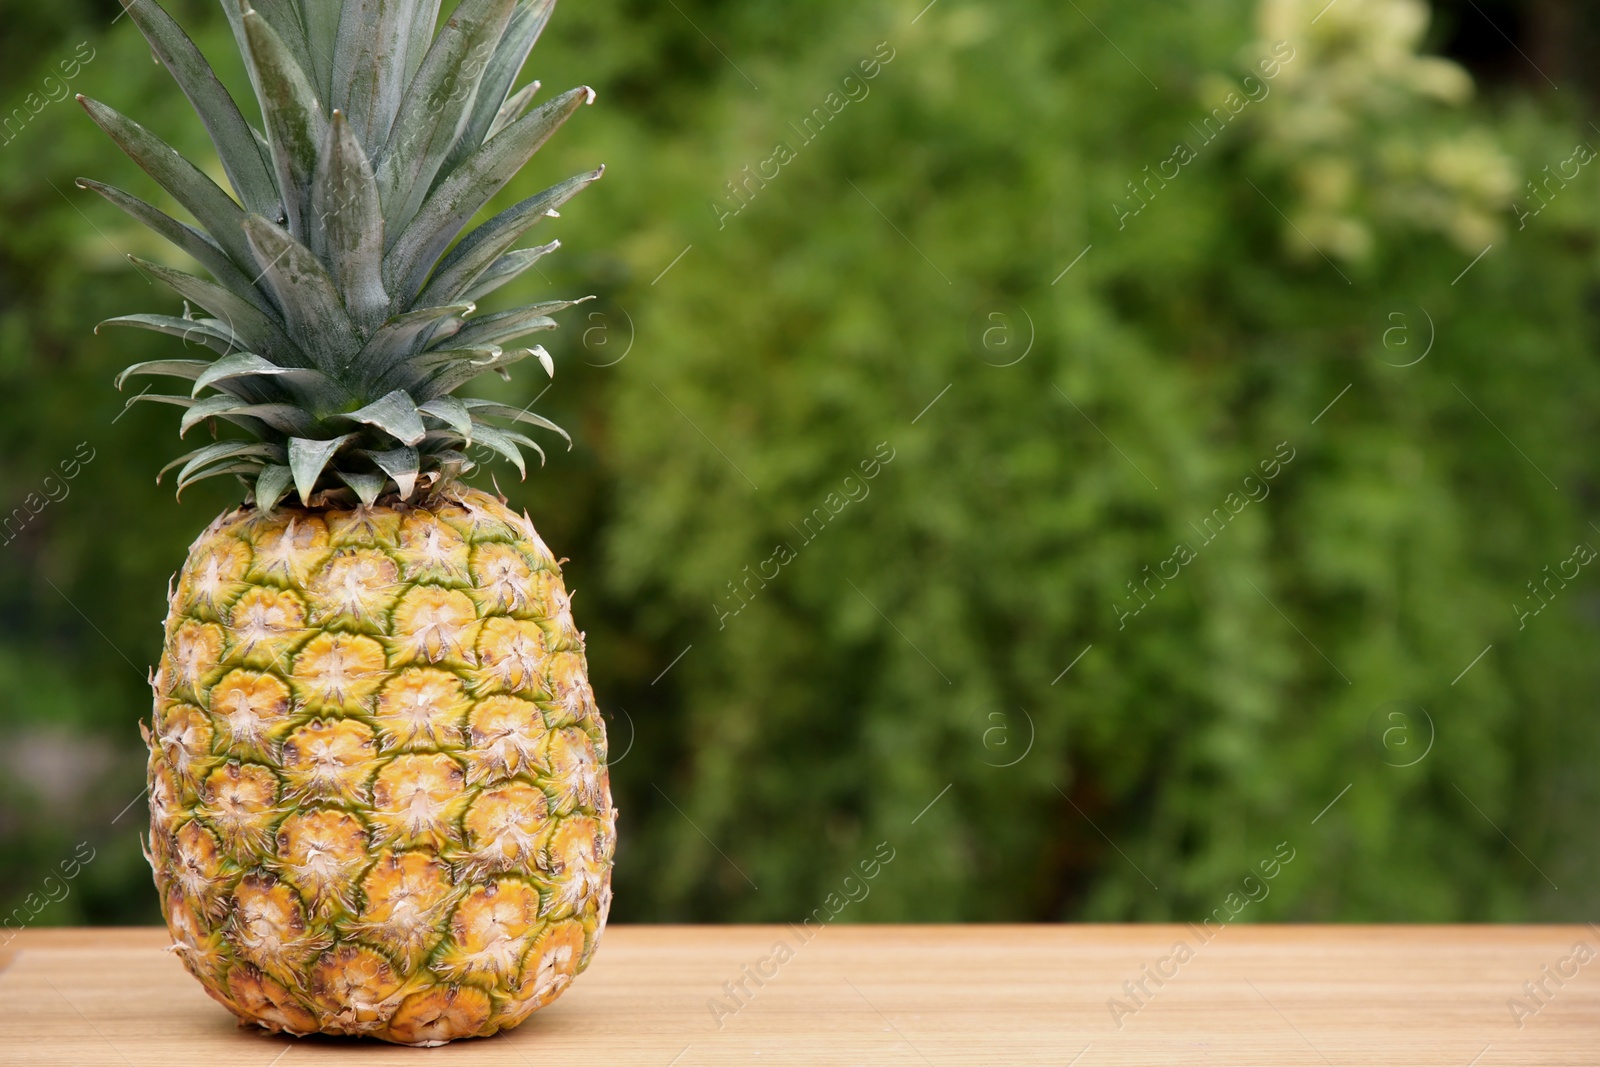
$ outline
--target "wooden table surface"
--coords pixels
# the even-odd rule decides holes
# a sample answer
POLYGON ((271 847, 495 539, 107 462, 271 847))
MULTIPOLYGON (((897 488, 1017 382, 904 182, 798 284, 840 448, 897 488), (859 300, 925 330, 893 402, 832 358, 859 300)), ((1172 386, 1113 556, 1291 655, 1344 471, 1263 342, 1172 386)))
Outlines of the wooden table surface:
POLYGON ((560 1000, 508 1035, 421 1051, 347 1039, 294 1039, 239 1029, 170 955, 164 930, 25 930, 0 952, 0 1065, 300 1067, 311 1063, 646 1067, 785 1064, 818 1067, 897 1064, 1074 1067, 1165 1064, 1288 1065, 1600 1066, 1600 927, 1233 926, 1204 939, 1193 926, 1070 926, 835 926, 816 932, 808 943, 793 927, 612 927, 591 969, 560 1000), (742 981, 752 994, 735 1003, 723 985, 742 981), (745 966, 771 974, 758 988, 745 966))

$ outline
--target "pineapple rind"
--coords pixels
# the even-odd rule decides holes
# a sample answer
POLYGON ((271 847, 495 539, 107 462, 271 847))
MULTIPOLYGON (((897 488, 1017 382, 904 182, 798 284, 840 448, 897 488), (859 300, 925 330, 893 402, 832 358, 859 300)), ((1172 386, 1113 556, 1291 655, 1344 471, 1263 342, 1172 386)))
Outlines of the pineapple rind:
POLYGON ((245 509, 220 517, 192 546, 171 602, 150 730, 151 862, 176 953, 209 993, 242 1020, 275 1032, 365 1035, 400 1044, 427 1045, 509 1029, 561 994, 592 957, 609 909, 616 818, 605 764, 606 740, 558 564, 528 521, 485 492, 462 489, 449 499, 348 509, 245 509))

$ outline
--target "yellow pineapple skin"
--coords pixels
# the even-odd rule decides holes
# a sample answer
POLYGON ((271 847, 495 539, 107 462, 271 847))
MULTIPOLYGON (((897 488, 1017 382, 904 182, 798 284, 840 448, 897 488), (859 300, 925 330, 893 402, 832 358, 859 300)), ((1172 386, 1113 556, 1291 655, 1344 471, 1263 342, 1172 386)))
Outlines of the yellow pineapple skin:
POLYGON ((172 593, 149 730, 150 861, 176 954, 210 994, 246 1024, 276 1032, 361 1035, 423 1047, 511 1028, 560 995, 591 960, 608 915, 616 820, 606 767, 606 737, 557 561, 528 521, 485 492, 467 489, 415 506, 244 509, 219 517, 193 545, 172 593))

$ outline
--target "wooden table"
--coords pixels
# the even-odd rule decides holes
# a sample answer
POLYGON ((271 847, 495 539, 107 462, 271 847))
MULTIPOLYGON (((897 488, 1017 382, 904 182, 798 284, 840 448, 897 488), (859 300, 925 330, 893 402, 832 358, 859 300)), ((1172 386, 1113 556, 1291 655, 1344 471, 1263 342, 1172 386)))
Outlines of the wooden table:
POLYGON ((424 1051, 342 1039, 290 1039, 238 1028, 163 949, 168 939, 160 929, 26 931, 0 953, 0 1065, 300 1067, 310 1063, 648 1067, 763 1064, 1096 1067, 1157 1064, 1286 1065, 1600 1065, 1600 927, 1230 927, 1205 940, 1193 926, 1082 926, 830 927, 804 941, 792 927, 612 927, 592 967, 563 998, 511 1034, 424 1051), (731 1001, 723 984, 743 980, 750 994, 731 1001), (758 987, 746 968, 774 974, 758 987), (782 963, 773 951, 780 941, 794 953, 782 963))

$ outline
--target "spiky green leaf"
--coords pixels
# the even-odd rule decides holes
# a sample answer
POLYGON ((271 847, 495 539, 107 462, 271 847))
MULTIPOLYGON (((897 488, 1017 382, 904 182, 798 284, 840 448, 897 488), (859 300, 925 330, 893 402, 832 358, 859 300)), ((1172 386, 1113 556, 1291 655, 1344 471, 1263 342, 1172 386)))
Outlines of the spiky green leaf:
POLYGON ((226 252, 208 235, 163 213, 151 205, 123 191, 89 179, 78 179, 77 186, 97 193, 195 259, 223 286, 248 300, 266 313, 273 310, 265 297, 257 291, 250 278, 238 268, 226 252))
POLYGON ((299 406, 282 403, 248 403, 235 396, 225 394, 194 401, 180 422, 180 437, 185 436, 194 425, 212 418, 222 418, 232 421, 244 417, 255 420, 282 434, 303 434, 315 431, 315 420, 299 406))
MULTIPOLYGON (((425 303, 451 300, 466 288, 501 255, 520 239, 524 233, 603 175, 604 166, 593 171, 570 178, 507 209, 466 235, 433 270, 432 277, 419 300, 425 303)), ((547 252, 560 248, 559 241, 544 246, 547 252)), ((414 272, 405 281, 421 284, 414 272)), ((424 274, 432 264, 419 268, 424 274)))
POLYGON ((243 270, 252 262, 239 227, 244 215, 239 206, 212 180, 165 142, 137 123, 99 102, 80 96, 79 101, 93 120, 116 142, 119 147, 182 205, 243 270))
POLYGON ((355 438, 355 434, 347 434, 336 438, 321 440, 314 440, 301 437, 291 437, 288 446, 289 466, 292 472, 294 484, 303 505, 308 506, 318 480, 329 461, 340 448, 355 438))
POLYGON ((527 358, 532 354, 527 350, 514 348, 505 350, 493 359, 486 361, 455 361, 443 367, 410 389, 411 394, 424 403, 452 393, 458 388, 490 371, 502 371, 507 367, 527 358))
POLYGON ((242 17, 266 127, 266 137, 282 197, 289 232, 304 235, 306 218, 310 210, 309 195, 316 168, 318 151, 326 138, 327 120, 305 69, 276 30, 257 11, 246 11, 242 17))
POLYGON ((281 446, 266 443, 242 441, 223 441, 204 446, 175 459, 162 468, 157 477, 158 484, 166 473, 176 467, 182 467, 178 476, 180 484, 194 471, 205 465, 221 460, 247 456, 275 459, 281 462, 285 453, 281 446))
POLYGON ((486 370, 493 366, 503 356, 503 350, 497 345, 466 348, 431 349, 417 353, 395 366, 394 371, 401 379, 413 380, 438 367, 458 363, 471 364, 486 370))
POLYGON ((435 39, 435 32, 441 7, 441 0, 414 0, 414 16, 409 20, 410 32, 406 50, 406 60, 404 84, 409 85, 415 80, 435 39))
MULTIPOLYGON (((337 46, 343 13, 360 4, 340 0, 298 0, 301 20, 305 33, 307 48, 305 71, 316 90, 319 100, 328 101, 331 97, 337 46)), ((366 29, 371 32, 370 24, 366 29)))
POLYGON ((348 0, 342 6, 334 57, 332 89, 329 99, 331 107, 345 114, 359 143, 375 152, 383 148, 393 124, 405 86, 405 51, 417 12, 417 0, 348 0))
POLYGON ((263 467, 257 479, 254 492, 256 505, 270 512, 287 492, 292 483, 293 475, 289 467, 281 465, 263 467))
POLYGON ((340 290, 311 250, 282 228, 260 216, 251 215, 242 223, 267 289, 274 294, 283 311, 286 330, 290 338, 325 371, 335 373, 345 366, 359 348, 358 336, 340 297, 340 290))
POLYGON ((128 378, 136 376, 163 376, 189 380, 193 380, 206 371, 211 365, 208 361, 164 359, 140 362, 126 368, 113 379, 114 386, 120 390, 128 378))
POLYGON ((517 443, 503 432, 492 426, 479 422, 474 428, 474 443, 488 448, 512 461, 517 468, 521 477, 526 478, 526 464, 517 443))
POLYGON ((224 355, 239 351, 246 347, 245 342, 231 331, 218 319, 191 319, 174 316, 150 314, 137 314, 104 320, 96 328, 96 334, 103 326, 117 326, 137 328, 179 337, 187 344, 198 344, 224 355))
POLYGON ((580 105, 593 99, 593 91, 585 87, 570 91, 543 105, 473 152, 430 193, 401 235, 391 241, 385 264, 385 277, 392 292, 404 297, 420 290, 430 268, 473 217, 501 189, 580 105))
MULTIPOLYGON (((300 0, 221 0, 225 9, 236 9, 242 14, 252 10, 266 21, 282 41, 296 63, 304 70, 308 71, 312 69, 305 30, 305 25, 299 9, 300 0)), ((247 49, 246 31, 241 28, 239 42, 242 51, 247 49)), ((336 4, 342 0, 328 0, 336 4)))
POLYGON ((417 449, 412 446, 398 449, 383 451, 368 451, 364 453, 376 463, 394 482, 402 499, 409 499, 413 492, 420 472, 421 458, 417 449))
POLYGON ((461 398, 450 396, 440 396, 419 407, 420 411, 437 419, 458 432, 466 443, 470 445, 472 438, 473 422, 470 412, 461 398))
POLYGON ((426 431, 416 406, 410 395, 402 390, 395 390, 354 412, 342 413, 334 417, 377 427, 407 445, 415 445, 425 435, 426 431))
POLYGON ((437 307, 423 307, 390 319, 375 331, 355 360, 353 366, 368 377, 376 377, 414 353, 428 343, 439 343, 457 333, 465 323, 464 316, 474 309, 474 304, 463 303, 437 307))
POLYGON ((461 347, 498 344, 532 333, 556 328, 558 324, 551 313, 573 306, 583 301, 552 301, 529 305, 504 312, 471 319, 461 331, 455 335, 454 344, 461 347))
POLYGON ((548 22, 554 7, 554 0, 519 0, 511 19, 490 60, 471 112, 443 169, 449 172, 489 138, 491 129, 534 45, 548 22))
POLYGON ((134 404, 144 402, 156 402, 186 408, 190 408, 198 402, 190 397, 164 394, 142 393, 129 398, 124 406, 124 410, 131 408, 134 404))
POLYGON ((337 110, 329 123, 327 141, 319 161, 311 200, 315 223, 311 228, 312 250, 324 261, 343 298, 344 305, 360 334, 368 335, 387 317, 390 302, 382 281, 384 227, 374 173, 349 121, 337 110))
POLYGON ((262 214, 277 214, 278 193, 268 161, 261 153, 249 124, 190 38, 154 0, 122 0, 123 6, 148 41, 155 56, 174 77, 208 131, 230 182, 248 209, 262 214))
POLYGON ((463 403, 472 413, 474 417, 488 417, 508 419, 515 423, 525 423, 555 432, 567 442, 569 450, 572 446, 572 438, 562 427, 543 417, 525 409, 517 409, 501 403, 475 398, 464 398, 463 403))
POLYGON ((232 474, 242 476, 256 476, 261 469, 261 461, 248 461, 234 462, 230 461, 215 466, 207 467, 178 480, 176 490, 179 500, 183 490, 195 483, 214 477, 232 474))
POLYGON ((351 472, 340 469, 335 472, 339 478, 355 492, 362 503, 368 506, 373 505, 382 493, 387 480, 385 474, 370 472, 351 472))
POLYGON ((541 467, 545 465, 547 458, 546 454, 541 446, 531 438, 520 432, 501 428, 500 432, 519 446, 531 449, 539 455, 541 467))
POLYGON ((328 395, 338 395, 338 388, 319 372, 306 369, 281 367, 262 357, 251 353, 239 353, 217 360, 198 376, 193 387, 193 395, 199 396, 200 391, 219 382, 250 376, 287 378, 308 385, 317 385, 328 395))
POLYGON ((541 87, 541 83, 535 80, 509 96, 501 106, 488 132, 486 139, 493 137, 522 116, 541 87))
POLYGON ((387 243, 392 247, 410 223, 453 147, 461 122, 475 102, 478 85, 511 14, 513 0, 462 0, 434 41, 402 101, 397 118, 383 152, 375 162, 387 226, 387 243))
POLYGON ((515 250, 499 257, 472 282, 457 298, 475 302, 514 280, 537 263, 542 258, 559 247, 559 241, 532 248, 515 250))
POLYGON ((209 311, 224 323, 231 333, 244 342, 247 349, 269 356, 281 364, 304 366, 305 357, 277 323, 240 297, 221 287, 188 274, 130 256, 131 260, 143 270, 159 279, 184 297, 209 311))

